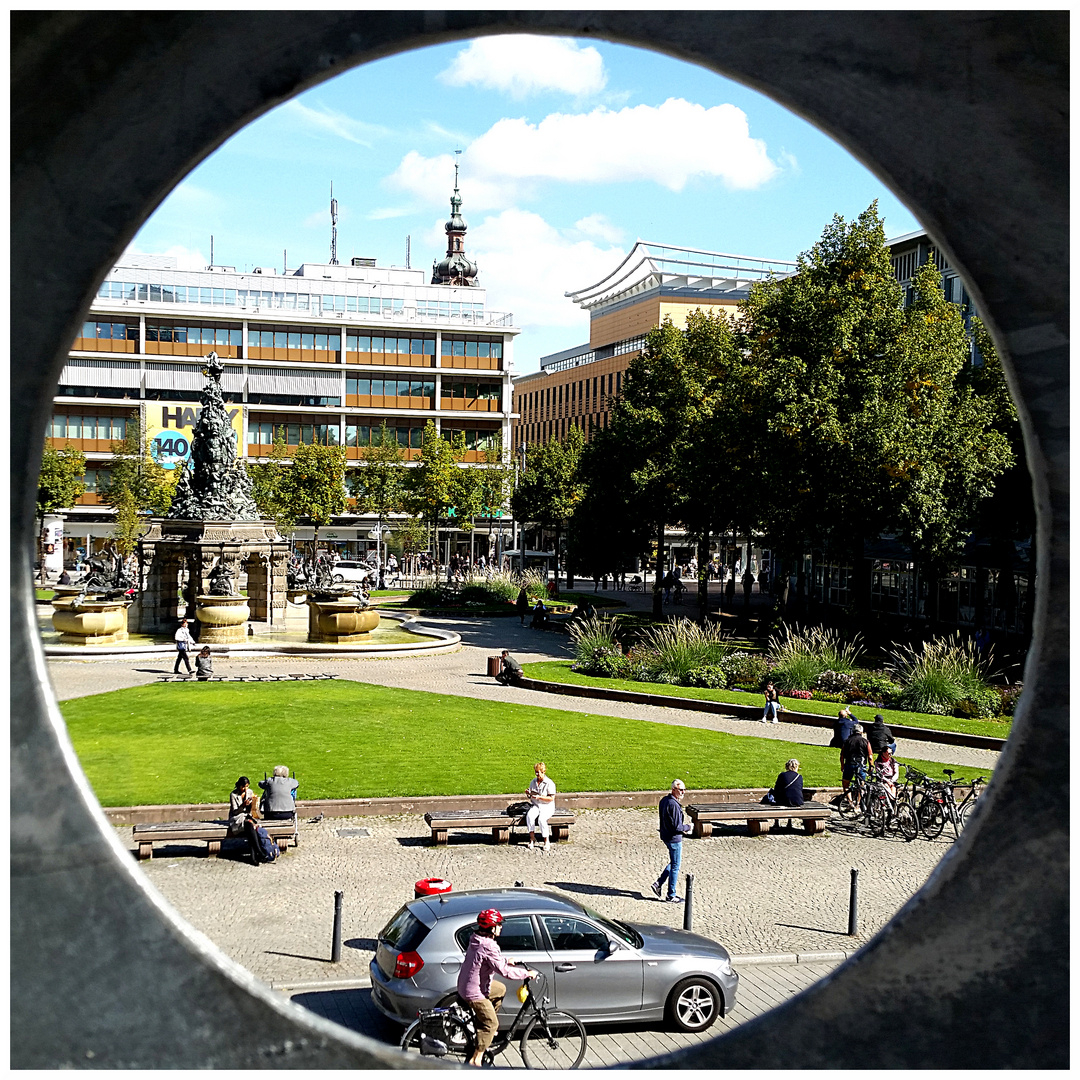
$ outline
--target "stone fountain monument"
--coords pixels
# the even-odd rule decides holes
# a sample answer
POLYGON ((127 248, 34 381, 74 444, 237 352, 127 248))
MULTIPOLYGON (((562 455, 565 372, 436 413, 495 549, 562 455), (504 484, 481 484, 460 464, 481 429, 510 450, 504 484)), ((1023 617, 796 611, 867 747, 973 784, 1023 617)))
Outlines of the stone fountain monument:
POLYGON ((181 475, 168 516, 151 520, 150 528, 138 544, 139 585, 131 619, 133 628, 143 633, 173 633, 181 617, 199 621, 199 642, 208 644, 244 641, 248 621, 277 625, 284 623, 288 545, 272 521, 262 519, 253 499, 251 481, 237 453, 236 439, 222 395, 220 380, 224 367, 212 351, 203 370, 208 378, 201 395, 201 410, 192 436, 192 459, 181 475), (247 598, 238 591, 237 577, 242 570, 247 573, 247 598))
POLYGON ((134 592, 134 582, 125 572, 122 558, 116 551, 90 558, 88 575, 81 584, 67 587, 57 586, 53 601, 52 625, 61 635, 60 644, 101 645, 123 642, 128 639, 128 612, 134 592))

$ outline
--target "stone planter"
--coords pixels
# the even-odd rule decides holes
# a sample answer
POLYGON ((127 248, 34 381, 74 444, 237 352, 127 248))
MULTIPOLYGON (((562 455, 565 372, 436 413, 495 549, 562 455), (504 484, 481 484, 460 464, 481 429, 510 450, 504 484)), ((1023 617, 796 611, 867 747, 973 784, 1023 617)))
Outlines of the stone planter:
POLYGON ((352 597, 337 601, 321 602, 309 601, 309 642, 338 643, 368 640, 370 631, 379 625, 380 617, 374 609, 361 607, 360 602, 352 597))
POLYGON ((72 645, 102 645, 125 641, 128 637, 128 602, 123 600, 86 600, 77 607, 72 606, 73 597, 69 596, 53 600, 52 625, 61 634, 60 643, 72 645))
POLYGON ((196 597, 196 617, 201 626, 197 645, 231 644, 242 643, 246 640, 246 623, 251 613, 245 596, 205 596, 201 595, 196 597))

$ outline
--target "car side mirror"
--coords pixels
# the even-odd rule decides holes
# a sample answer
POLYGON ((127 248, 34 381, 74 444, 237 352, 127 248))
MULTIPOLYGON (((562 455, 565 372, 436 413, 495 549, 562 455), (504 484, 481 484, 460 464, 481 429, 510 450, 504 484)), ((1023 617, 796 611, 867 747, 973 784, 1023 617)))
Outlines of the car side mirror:
POLYGON ((624 945, 616 939, 609 939, 607 945, 607 951, 609 955, 624 948, 624 945))

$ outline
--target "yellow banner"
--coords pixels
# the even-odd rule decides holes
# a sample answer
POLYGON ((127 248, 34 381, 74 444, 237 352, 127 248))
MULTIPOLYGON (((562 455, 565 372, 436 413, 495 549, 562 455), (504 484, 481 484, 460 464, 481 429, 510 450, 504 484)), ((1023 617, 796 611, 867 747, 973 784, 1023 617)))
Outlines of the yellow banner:
MULTIPOLYGON (((202 410, 201 406, 182 403, 147 402, 147 431, 150 441, 150 452, 154 460, 165 469, 170 470, 185 462, 190 460, 192 434, 202 410)), ((236 439, 238 457, 242 446, 241 439, 243 428, 243 406, 239 404, 226 405, 236 439)))

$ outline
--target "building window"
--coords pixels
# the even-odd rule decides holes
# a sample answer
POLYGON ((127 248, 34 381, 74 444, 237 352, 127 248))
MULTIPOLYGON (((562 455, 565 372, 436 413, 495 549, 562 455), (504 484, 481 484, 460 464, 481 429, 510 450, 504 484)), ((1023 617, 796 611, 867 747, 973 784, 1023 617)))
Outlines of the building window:
POLYGON ((48 432, 49 437, 56 439, 95 439, 121 441, 125 438, 127 427, 127 418, 122 416, 82 416, 59 414, 53 414, 48 432))

